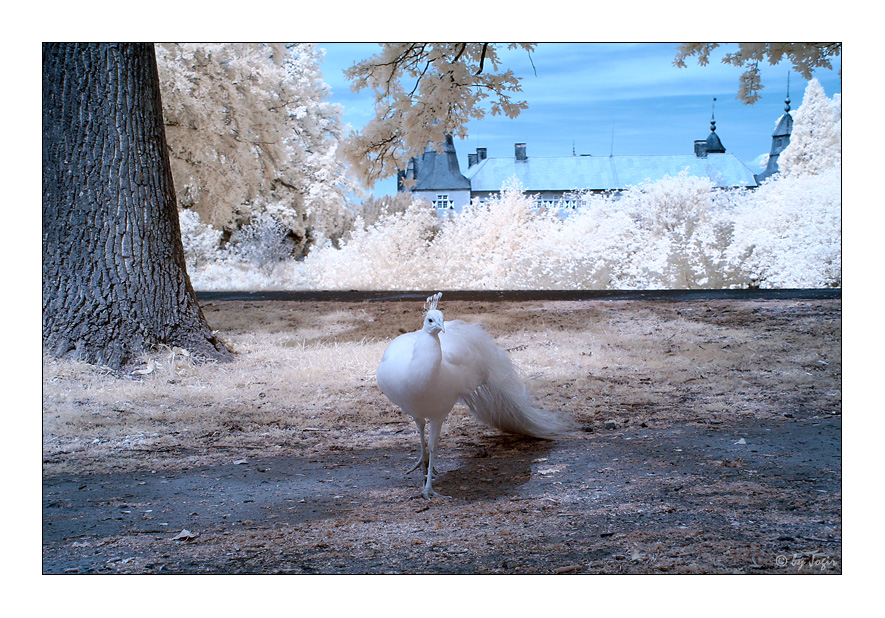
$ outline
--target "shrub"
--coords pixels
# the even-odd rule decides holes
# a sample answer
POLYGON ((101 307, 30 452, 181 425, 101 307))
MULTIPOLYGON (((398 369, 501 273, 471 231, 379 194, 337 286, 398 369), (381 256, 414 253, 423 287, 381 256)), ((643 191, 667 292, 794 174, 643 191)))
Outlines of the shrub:
POLYGON ((179 220, 186 261, 190 271, 203 265, 220 259, 220 251, 222 239, 222 233, 211 226, 201 222, 198 214, 191 210, 179 210, 179 220))

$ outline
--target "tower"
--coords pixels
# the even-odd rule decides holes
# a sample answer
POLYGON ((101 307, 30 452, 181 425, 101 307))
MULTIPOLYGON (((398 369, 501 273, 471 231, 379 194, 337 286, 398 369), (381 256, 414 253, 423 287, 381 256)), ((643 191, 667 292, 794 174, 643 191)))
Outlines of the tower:
POLYGON ((414 181, 411 191, 417 195, 428 199, 438 210, 459 210, 470 202, 470 182, 460 171, 452 135, 447 134, 442 145, 442 151, 438 153, 436 144, 429 144, 420 159, 412 159, 406 172, 402 174, 398 183, 400 190, 405 190, 405 179, 414 181))
POLYGON ((790 138, 793 125, 793 119, 790 113, 789 80, 789 72, 787 78, 787 92, 785 100, 784 114, 780 117, 772 134, 772 143, 768 161, 766 168, 762 173, 756 176, 757 181, 759 182, 770 177, 779 171, 778 162, 779 156, 790 142, 790 138))
POLYGON ((715 108, 715 103, 717 99, 713 98, 710 127, 711 127, 711 132, 706 141, 706 153, 725 153, 726 151, 719 137, 716 133, 715 108))
POLYGON ((719 137, 716 133, 715 108, 715 103, 717 99, 713 97, 713 106, 711 114, 711 119, 710 123, 711 131, 710 135, 704 140, 695 140, 694 145, 695 155, 700 158, 704 158, 711 153, 725 153, 726 151, 719 137))

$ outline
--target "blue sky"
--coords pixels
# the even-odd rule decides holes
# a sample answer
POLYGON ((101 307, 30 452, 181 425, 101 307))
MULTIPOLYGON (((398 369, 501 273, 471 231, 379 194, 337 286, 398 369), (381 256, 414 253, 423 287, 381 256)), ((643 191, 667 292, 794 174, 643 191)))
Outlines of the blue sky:
MULTIPOLYGON (((685 70, 672 66, 677 43, 541 43, 529 58, 524 50, 503 53, 504 64, 522 78, 522 97, 530 106, 514 120, 495 115, 468 125, 469 138, 455 141, 462 172, 466 169, 467 154, 479 147, 487 148, 489 157, 512 156, 514 143, 525 142, 529 156, 566 156, 576 154, 691 154, 694 140, 709 135, 711 111, 715 96, 716 130, 727 152, 735 155, 756 172, 758 158, 770 150, 772 130, 783 111, 787 77, 789 71, 791 107, 795 111, 801 103, 806 81, 784 62, 777 65, 761 64, 762 100, 747 106, 736 99, 740 68, 720 63, 723 55, 737 46, 722 46, 707 66, 701 67, 691 58, 685 70)), ((376 43, 320 43, 326 54, 322 68, 325 82, 333 89, 331 100, 344 106, 344 121, 355 128, 363 127, 373 112, 371 92, 352 93, 342 71, 358 60, 367 58, 380 50, 376 43)), ((815 72, 829 97, 841 90, 841 56, 833 61, 833 70, 815 72)), ((377 196, 395 192, 395 179, 378 182, 373 191, 377 196)))

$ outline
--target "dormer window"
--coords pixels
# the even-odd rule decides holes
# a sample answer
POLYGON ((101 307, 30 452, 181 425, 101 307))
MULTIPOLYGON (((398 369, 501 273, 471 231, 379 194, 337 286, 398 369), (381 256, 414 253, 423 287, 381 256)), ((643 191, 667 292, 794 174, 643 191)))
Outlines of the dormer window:
POLYGON ((438 194, 436 199, 432 203, 435 209, 454 209, 454 204, 449 198, 449 194, 438 194))

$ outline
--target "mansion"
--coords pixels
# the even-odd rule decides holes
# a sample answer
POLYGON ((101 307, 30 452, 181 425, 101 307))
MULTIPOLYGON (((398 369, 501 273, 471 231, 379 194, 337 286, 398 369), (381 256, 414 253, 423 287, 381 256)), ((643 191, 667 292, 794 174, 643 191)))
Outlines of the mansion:
POLYGON ((727 153, 716 131, 715 118, 711 119, 711 131, 706 139, 694 141, 694 154, 656 155, 641 155, 530 157, 525 143, 516 143, 511 157, 489 157, 486 148, 478 148, 467 156, 467 169, 461 172, 452 136, 447 136, 440 152, 435 144, 429 145, 421 157, 412 159, 407 169, 398 175, 398 190, 411 192, 430 201, 438 211, 459 211, 474 199, 484 201, 498 194, 507 179, 516 178, 526 194, 532 195, 538 207, 569 209, 579 206, 574 192, 584 191, 616 193, 648 180, 654 181, 669 176, 675 176, 687 169, 690 175, 709 178, 717 188, 755 188, 763 180, 776 173, 778 156, 789 143, 792 125, 788 95, 784 115, 780 118, 772 137, 772 144, 767 167, 761 174, 756 175, 734 155, 727 153))

